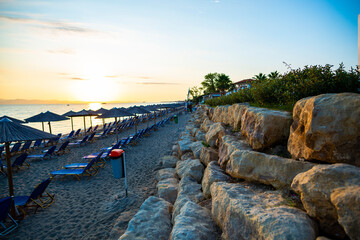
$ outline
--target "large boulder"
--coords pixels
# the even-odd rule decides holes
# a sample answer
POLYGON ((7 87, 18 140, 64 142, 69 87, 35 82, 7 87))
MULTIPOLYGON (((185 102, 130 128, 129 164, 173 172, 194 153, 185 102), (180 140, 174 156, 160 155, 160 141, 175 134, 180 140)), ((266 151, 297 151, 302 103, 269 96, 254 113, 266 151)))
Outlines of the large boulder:
POLYGON ((214 240, 218 239, 215 225, 211 217, 209 210, 206 209, 193 202, 189 201, 181 208, 179 215, 178 214, 174 221, 175 223, 172 230, 170 237, 171 240, 182 240, 186 239, 207 240, 214 240))
POLYGON ((169 178, 175 178, 176 176, 176 172, 175 168, 163 168, 165 169, 161 169, 157 171, 156 176, 156 180, 159 181, 169 178))
POLYGON ((252 150, 249 144, 245 141, 238 139, 235 137, 231 135, 224 135, 219 142, 219 159, 218 161, 220 165, 223 169, 225 169, 228 162, 232 153, 237 150, 252 150))
POLYGON ((208 147, 203 147, 201 150, 200 156, 200 160, 206 167, 210 162, 214 161, 218 161, 218 153, 215 149, 208 147))
POLYGON ((157 192, 158 197, 162 198, 171 203, 174 204, 176 200, 178 191, 178 180, 174 178, 165 178, 167 179, 160 180, 157 185, 157 192))
POLYGON ((229 115, 229 110, 231 106, 227 105, 225 106, 218 106, 214 108, 214 111, 211 120, 214 122, 220 122, 229 125, 231 124, 230 113, 229 115))
POLYGON ((176 201, 174 205, 173 214, 173 220, 175 220, 175 217, 179 214, 182 207, 189 201, 191 201, 197 203, 204 200, 205 199, 201 190, 201 184, 197 183, 198 182, 191 177, 187 176, 186 176, 179 182, 178 191, 178 195, 176 201))
POLYGON ((312 220, 308 217, 306 213, 296 208, 292 207, 286 205, 286 200, 281 197, 281 193, 270 191, 261 192, 254 189, 249 189, 239 184, 217 182, 212 184, 211 188, 212 202, 212 214, 215 221, 223 230, 222 238, 227 240, 234 239, 269 239, 267 240, 297 239, 301 240, 308 239, 315 239, 317 231, 316 226, 312 220))
POLYGON ((178 147, 179 145, 178 150, 179 156, 181 156, 188 152, 191 152, 191 150, 190 146, 193 142, 190 136, 185 137, 187 138, 184 137, 182 140, 178 141, 178 147))
POLYGON ((197 141, 205 141, 206 140, 205 137, 205 133, 200 130, 196 132, 195 137, 197 141))
POLYGON ((226 174, 220 167, 217 162, 212 161, 208 164, 205 170, 204 175, 202 181, 202 188, 205 198, 210 198, 211 196, 210 188, 213 183, 216 182, 227 182, 231 180, 231 177, 226 174))
POLYGON ((283 158, 275 155, 270 155, 258 152, 246 150, 241 150, 233 152, 227 165, 226 170, 227 173, 234 178, 239 178, 259 182, 264 184, 271 185, 276 188, 290 188, 292 182, 295 176, 301 172, 305 172, 312 168, 314 164, 306 162, 297 161, 292 159, 283 158))
POLYGON ((229 112, 230 121, 231 121, 230 125, 232 125, 233 129, 236 130, 240 130, 241 128, 241 123, 243 114, 246 110, 249 105, 248 103, 242 103, 240 104, 234 104, 230 107, 229 112))
POLYGON ((168 240, 172 229, 171 221, 170 216, 172 208, 172 205, 163 199, 151 196, 142 204, 139 210, 132 219, 129 223, 126 232, 118 240, 141 240, 145 239, 150 240, 168 240))
POLYGON ((200 159, 187 159, 189 160, 179 161, 177 162, 176 171, 178 175, 181 179, 187 176, 189 176, 193 178, 198 182, 201 182, 203 174, 204 168, 204 167, 199 160, 200 159))
POLYGON ((203 145, 201 141, 195 141, 197 142, 192 142, 194 143, 190 144, 190 148, 192 151, 195 158, 199 159, 200 157, 201 150, 203 146, 203 145))
POLYGON ((278 111, 261 108, 248 107, 243 114, 241 124, 241 133, 246 136, 251 146, 255 150, 261 150, 276 144, 287 141, 289 134, 291 122, 292 121, 290 113, 282 111, 278 111))
POLYGON ((203 132, 207 132, 212 124, 213 124, 213 121, 212 121, 207 118, 205 118, 205 119, 201 125, 200 128, 203 132))
POLYGON ((290 135, 288 142, 288 150, 294 158, 303 158, 307 160, 317 160, 332 163, 348 163, 353 165, 360 166, 360 98, 360 94, 350 93, 342 93, 340 94, 324 94, 299 100, 294 106, 293 115, 294 122, 291 126, 290 135))
POLYGON ((351 187, 335 189, 331 194, 331 199, 330 197, 331 202, 336 208, 338 216, 338 221, 345 231, 349 237, 353 240, 359 240, 360 238, 360 206, 360 186, 351 186, 351 187))
POLYGON ((160 160, 159 163, 162 169, 163 168, 175 168, 176 166, 177 161, 179 160, 178 158, 174 156, 166 155, 167 156, 163 156, 160 160))
POLYGON ((206 142, 211 146, 209 147, 215 147, 218 138, 223 136, 225 132, 225 128, 224 128, 222 123, 215 123, 211 125, 209 129, 205 135, 206 142))
MULTIPOLYGON (((356 199, 341 200, 348 195, 339 193, 333 196, 333 204, 331 200, 331 195, 337 188, 360 187, 360 168, 346 164, 334 164, 332 165, 322 165, 316 166, 306 172, 300 173, 295 177, 291 186, 300 196, 305 209, 310 216, 316 218, 319 222, 322 229, 336 238, 344 238, 345 236, 343 229, 338 222, 339 214, 337 210, 336 205, 341 208, 340 213, 348 214, 353 208, 352 204, 356 204, 356 199)), ((343 214, 340 219, 344 218, 343 214)))

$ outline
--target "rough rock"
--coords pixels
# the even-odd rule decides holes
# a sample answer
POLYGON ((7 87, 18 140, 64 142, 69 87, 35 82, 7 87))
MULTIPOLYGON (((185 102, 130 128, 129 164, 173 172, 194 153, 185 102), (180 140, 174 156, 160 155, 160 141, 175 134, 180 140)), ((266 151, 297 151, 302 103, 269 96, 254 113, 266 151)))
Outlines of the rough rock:
POLYGON ((212 124, 214 124, 212 121, 207 118, 205 118, 205 119, 201 125, 200 128, 203 132, 207 132, 212 124))
POLYGON ((360 227, 359 229, 360 223, 360 186, 351 186, 351 187, 335 189, 331 194, 331 199, 330 197, 331 202, 336 208, 338 215, 338 221, 345 231, 349 237, 353 240, 360 240, 360 227))
POLYGON ((184 137, 182 141, 181 139, 178 143, 179 149, 178 147, 179 155, 180 156, 181 156, 187 152, 191 152, 190 146, 193 142, 191 138, 190 137, 186 137, 185 139, 184 137))
MULTIPOLYGON (((310 216, 316 218, 319 222, 322 229, 336 238, 345 238, 345 233, 338 222, 338 214, 335 206, 331 202, 331 193, 339 188, 346 188, 352 186, 360 187, 360 168, 346 164, 334 164, 332 165, 319 165, 314 167, 308 171, 299 174, 295 177, 291 186, 300 196, 305 209, 310 216)), ((350 211, 351 206, 341 205, 342 207, 341 211, 346 212, 350 211)), ((338 199, 346 194, 340 195, 338 194, 337 200, 333 202, 339 203, 343 200, 338 199)))
POLYGON ((231 177, 226 174, 220 167, 217 162, 213 162, 215 161, 209 163, 205 170, 202 182, 202 188, 205 198, 210 198, 211 196, 210 188, 213 183, 216 182, 227 182, 231 180, 231 177))
POLYGON ((201 182, 204 170, 204 166, 201 163, 199 159, 190 159, 186 160, 177 162, 176 171, 178 175, 181 179, 187 176, 189 176, 193 178, 198 182, 201 182))
POLYGON ((229 125, 232 123, 230 117, 230 115, 229 110, 231 106, 229 105, 225 105, 227 106, 218 106, 214 108, 212 117, 211 118, 212 121, 215 122, 220 122, 229 125))
POLYGON ((271 185, 276 188, 290 188, 292 182, 295 176, 312 168, 314 164, 307 162, 296 161, 296 160, 284 158, 278 156, 247 150, 242 150, 233 152, 227 165, 226 171, 231 177, 238 178, 259 182, 264 184, 271 185))
POLYGON ((158 182, 156 188, 157 186, 157 193, 158 197, 162 198, 167 201, 173 204, 176 200, 178 191, 178 180, 174 178, 167 178, 158 182))
POLYGON ((232 153, 237 150, 252 150, 249 144, 246 142, 236 138, 236 137, 229 135, 224 135, 219 142, 219 154, 218 152, 219 158, 219 163, 222 168, 225 169, 228 162, 232 153))
POLYGON ((156 176, 156 180, 159 181, 169 178, 176 178, 176 172, 175 168, 163 168, 165 169, 161 169, 157 171, 156 176))
POLYGON ((201 150, 200 156, 200 160, 206 167, 210 162, 214 161, 218 161, 218 152, 212 148, 208 147, 203 147, 201 150))
POLYGON ((176 166, 176 164, 179 159, 177 157, 166 155, 168 156, 164 156, 160 159, 159 163, 162 168, 175 168, 176 166))
POLYGON ((178 144, 174 144, 176 145, 173 145, 172 150, 172 154, 173 156, 177 156, 179 151, 179 147, 178 144))
POLYGON ((182 240, 186 239, 207 240, 216 240, 218 236, 217 236, 215 224, 212 220, 209 210, 206 209, 193 202, 189 201, 181 208, 179 215, 175 219, 175 223, 172 230, 170 237, 171 240, 182 240))
POLYGON ((294 106, 293 115, 294 122, 291 126, 290 135, 288 142, 288 150, 294 158, 303 158, 307 160, 317 160, 332 163, 345 163, 360 166, 360 98, 360 94, 352 93, 343 93, 339 94, 324 94, 299 100, 294 106))
POLYGON ((241 124, 241 133, 246 136, 251 146, 255 150, 261 150, 271 146, 277 143, 287 141, 289 134, 291 122, 291 114, 287 112, 282 111, 278 111, 261 108, 248 107, 243 114, 241 124))
POLYGON ((215 147, 218 138, 223 136, 225 132, 225 128, 224 128, 222 123, 216 123, 212 124, 207 132, 206 131, 205 137, 206 141, 211 147, 215 147))
POLYGON ((142 204, 139 210, 129 223, 126 232, 118 239, 123 240, 141 240, 145 239, 150 240, 168 240, 172 229, 170 214, 172 209, 172 205, 163 199, 151 196, 142 204))
POLYGON ((190 152, 188 152, 184 153, 181 157, 181 160, 195 159, 194 155, 193 154, 191 150, 190 152))
POLYGON ((201 131, 197 131, 196 135, 195 136, 196 140, 199 141, 205 141, 206 140, 205 137, 205 133, 201 131))
POLYGON ((176 201, 174 205, 173 216, 173 220, 175 220, 175 217, 179 214, 181 209, 186 203, 186 202, 191 201, 197 203, 204 200, 205 199, 201 190, 201 184, 197 183, 192 177, 186 176, 179 182, 178 189, 178 195, 176 201))
POLYGON ((201 150, 203 146, 203 145, 201 141, 195 141, 197 142, 192 142, 194 143, 190 144, 190 148, 192 151, 195 158, 199 159, 200 157, 201 150))
POLYGON ((286 201, 282 198, 280 193, 270 191, 264 192, 257 192, 254 190, 248 189, 239 184, 222 183, 218 182, 212 184, 211 188, 212 202, 212 214, 215 221, 222 228, 223 232, 222 239, 272 239, 276 240, 289 239, 297 239, 301 240, 308 239, 315 239, 317 230, 313 221, 301 210, 285 205, 286 201))

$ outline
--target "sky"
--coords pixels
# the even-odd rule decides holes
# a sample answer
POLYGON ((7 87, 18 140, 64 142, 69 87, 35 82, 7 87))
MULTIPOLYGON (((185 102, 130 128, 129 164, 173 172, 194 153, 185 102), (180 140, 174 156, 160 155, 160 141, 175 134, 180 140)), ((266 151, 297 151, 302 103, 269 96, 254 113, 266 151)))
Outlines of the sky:
POLYGON ((104 102, 108 101, 129 102, 153 102, 185 99, 189 88, 195 86, 199 86, 207 73, 216 72, 227 74, 233 82, 252 77, 260 72, 267 74, 273 71, 286 72, 285 62, 293 68, 301 68, 307 65, 331 64, 337 67, 342 61, 346 68, 355 67, 358 63, 358 14, 360 14, 360 1, 340 0, 249 0, 127 0, 108 1, 74 0, 49 1, 37 0, 0 0, 0 99, 29 99, 104 102))

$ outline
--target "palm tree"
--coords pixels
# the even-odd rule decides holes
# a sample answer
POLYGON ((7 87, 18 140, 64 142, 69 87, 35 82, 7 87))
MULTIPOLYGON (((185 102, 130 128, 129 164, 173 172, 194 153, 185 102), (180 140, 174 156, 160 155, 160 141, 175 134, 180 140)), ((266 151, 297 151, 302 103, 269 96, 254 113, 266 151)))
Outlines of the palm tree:
POLYGON ((255 80, 262 81, 267 79, 267 76, 265 74, 261 73, 259 73, 259 74, 254 76, 253 79, 255 80))
POLYGON ((229 77, 223 73, 219 74, 218 75, 215 82, 216 89, 220 92, 223 92, 231 88, 233 84, 229 77))
POLYGON ((269 75, 268 73, 268 78, 271 79, 276 79, 280 77, 280 73, 277 71, 273 72, 272 71, 269 75))

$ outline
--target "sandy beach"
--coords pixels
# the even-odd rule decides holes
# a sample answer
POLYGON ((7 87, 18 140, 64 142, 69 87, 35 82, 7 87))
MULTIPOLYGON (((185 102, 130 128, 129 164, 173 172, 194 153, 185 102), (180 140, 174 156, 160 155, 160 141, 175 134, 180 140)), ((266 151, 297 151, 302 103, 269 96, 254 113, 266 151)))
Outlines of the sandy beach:
MULTIPOLYGON (((179 124, 176 125, 173 121, 160 127, 157 131, 153 131, 150 136, 143 138, 136 146, 125 148, 127 168, 128 197, 125 197, 124 179, 117 179, 113 177, 111 164, 108 160, 105 168, 99 170, 98 175, 88 178, 83 176, 79 182, 74 177, 68 176, 64 178, 58 177, 51 182, 47 190, 50 194, 55 194, 55 203, 46 209, 41 209, 34 215, 32 210, 24 220, 20 221, 18 229, 6 237, 10 239, 114 239, 118 239, 127 227, 127 223, 138 210, 143 201, 150 196, 156 194, 155 170, 158 166, 158 160, 163 156, 171 153, 171 147, 178 138, 190 116, 184 114, 179 116, 179 124)), ((117 136, 113 135, 79 148, 72 148, 71 152, 44 161, 38 160, 29 161, 31 165, 29 169, 23 169, 13 174, 15 195, 29 195, 36 185, 49 177, 49 172, 62 168, 65 164, 83 162, 82 156, 97 152, 103 147, 109 147, 115 140, 117 136)), ((0 176, 0 192, 2 197, 8 195, 8 185, 6 177, 0 176)), ((118 137, 125 137, 134 132, 134 127, 120 133, 118 137)), ((146 128, 147 123, 141 123, 138 129, 146 128)), ((35 154, 41 150, 30 153, 35 154)))

